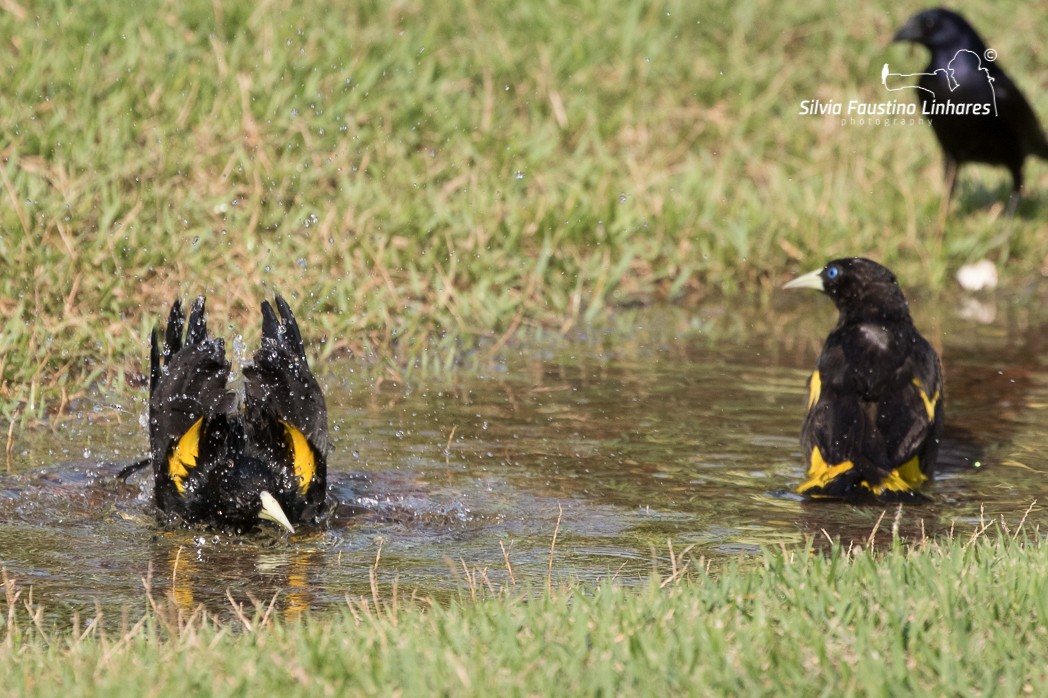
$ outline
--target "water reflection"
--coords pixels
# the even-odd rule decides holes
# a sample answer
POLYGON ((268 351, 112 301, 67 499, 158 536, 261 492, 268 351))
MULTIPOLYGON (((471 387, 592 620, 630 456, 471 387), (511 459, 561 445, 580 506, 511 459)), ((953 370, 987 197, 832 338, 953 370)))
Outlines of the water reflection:
MULTIPOLYGON (((148 476, 120 484, 111 475, 147 445, 136 416, 145 402, 125 405, 128 414, 96 425, 78 423, 20 439, 10 471, 0 478, 0 563, 56 614, 104 608, 144 608, 146 585, 188 612, 199 604, 220 615, 236 604, 270 603, 286 616, 342 604, 346 597, 371 596, 373 579, 387 595, 395 582, 400 589, 438 597, 462 591, 469 571, 483 570, 492 583, 545 584, 554 529, 558 530, 553 569, 556 578, 642 580, 650 573, 653 557, 667 564, 668 544, 711 558, 753 553, 766 545, 826 544, 831 538, 859 544, 890 539, 893 528, 910 539, 972 529, 979 521, 1003 515, 1014 524, 1048 488, 1043 455, 1048 444, 1045 310, 1033 303, 999 304, 992 324, 981 325, 943 310, 961 305, 913 303, 917 324, 943 355, 947 377, 947 422, 940 477, 927 489, 934 501, 901 509, 806 502, 791 492, 804 476, 797 438, 803 411, 804 383, 834 317, 830 304, 812 311, 811 303, 759 309, 644 310, 631 319, 633 333, 610 332, 508 353, 485 373, 413 379, 409 386, 383 381, 347 362, 323 367, 335 447, 330 459, 332 493, 340 502, 328 526, 286 539, 271 533, 237 539, 202 531, 161 530, 153 523, 148 476)), ((1048 516, 1035 506, 1026 525, 1042 525, 1048 516)))
POLYGON ((276 544, 267 546, 256 541, 264 536, 257 536, 249 543, 214 540, 212 545, 201 545, 199 541, 177 544, 175 540, 154 541, 152 572, 157 576, 148 579, 149 590, 167 590, 170 599, 184 615, 191 615, 201 603, 213 614, 222 615, 229 612, 234 604, 239 608, 246 608, 250 616, 253 609, 272 606, 288 619, 300 617, 315 604, 314 590, 323 587, 321 549, 304 540, 295 545, 276 544), (226 600, 216 599, 215 591, 225 589, 226 600))

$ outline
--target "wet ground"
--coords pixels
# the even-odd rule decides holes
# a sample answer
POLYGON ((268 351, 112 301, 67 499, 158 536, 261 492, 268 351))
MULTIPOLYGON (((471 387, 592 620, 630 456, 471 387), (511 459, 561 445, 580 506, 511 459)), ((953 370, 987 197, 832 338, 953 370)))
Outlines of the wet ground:
MULTIPOLYGON (((790 492, 804 477, 797 437, 804 407, 804 383, 836 315, 827 299, 800 291, 770 308, 644 309, 618 321, 632 331, 613 330, 505 351, 482 370, 394 381, 388 372, 348 358, 318 367, 326 389, 335 447, 328 461, 333 494, 341 503, 329 527, 286 538, 270 532, 239 538, 202 531, 157 529, 149 500, 151 484, 144 475, 122 484, 113 475, 146 448, 144 395, 118 409, 85 407, 96 418, 21 435, 0 482, 0 565, 56 617, 145 606, 144 583, 188 609, 201 602, 220 612, 234 600, 271 599, 287 613, 341 606, 348 596, 371 596, 372 566, 382 596, 389 598, 394 582, 401 592, 441 597, 468 589, 471 583, 545 585, 554 531, 553 578, 589 580, 614 576, 626 583, 647 579, 654 560, 669 573, 669 546, 714 561, 758 553, 762 545, 801 546, 807 538, 866 542, 885 507, 806 502, 790 492)), ((941 352, 947 376, 947 427, 938 479, 927 488, 931 503, 904 507, 897 525, 904 536, 967 534, 982 520, 1001 516, 1013 528, 1048 489, 1048 309, 1032 300, 957 299, 913 304, 918 326, 941 352)), ((1045 526, 1048 509, 1038 504, 1030 511, 1026 527, 1045 526)), ((893 506, 879 529, 886 538, 897 513, 893 506)))

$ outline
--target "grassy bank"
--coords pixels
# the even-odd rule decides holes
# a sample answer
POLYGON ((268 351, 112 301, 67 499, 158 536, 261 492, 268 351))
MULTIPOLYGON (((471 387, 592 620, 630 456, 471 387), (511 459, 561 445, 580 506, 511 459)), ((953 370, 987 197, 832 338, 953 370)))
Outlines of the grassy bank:
POLYGON ((225 625, 201 616, 178 616, 162 601, 139 623, 127 622, 125 631, 102 632, 82 619, 74 631, 34 627, 14 584, 8 586, 8 615, 0 666, 6 679, 0 692, 11 695, 242 695, 250 693, 289 695, 928 695, 1043 695, 1048 688, 1044 657, 1048 647, 1048 547, 1023 536, 1013 537, 998 530, 990 534, 878 551, 835 547, 825 555, 805 550, 767 553, 762 561, 734 562, 711 576, 698 565, 658 579, 640 591, 605 585, 595 589, 565 588, 527 598, 513 591, 442 606, 435 603, 352 599, 341 613, 288 624, 261 609, 225 625))
MULTIPOLYGON (((0 308, 5 316, 0 363, 0 416, 52 412, 99 381, 116 386, 142 370, 146 334, 176 295, 211 294, 214 317, 255 338, 259 297, 276 290, 293 297, 315 352, 372 351, 383 357, 442 365, 479 340, 494 348, 523 327, 564 328, 599 320, 618 305, 679 297, 693 303, 708 293, 760 293, 833 255, 865 253, 891 264, 910 286, 941 287, 959 264, 986 255, 1009 264, 1005 282, 1020 283, 1043 271, 1048 170, 1041 162, 1028 166, 1029 200, 1011 225, 998 217, 1008 181, 1003 170, 968 168, 944 239, 933 234, 941 187, 938 149, 928 127, 872 128, 798 114, 803 99, 884 101, 879 66, 920 70, 925 54, 884 44, 906 15, 824 0, 787 7, 770 0, 648 3, 448 2, 167 2, 96 7, 59 1, 39 4, 6 3, 0 15, 3 37, 0 185, 0 308)), ((1010 1, 968 12, 1043 116, 1048 109, 1039 89, 1048 73, 1024 27, 1046 27, 1048 17, 1034 4, 1010 1)))

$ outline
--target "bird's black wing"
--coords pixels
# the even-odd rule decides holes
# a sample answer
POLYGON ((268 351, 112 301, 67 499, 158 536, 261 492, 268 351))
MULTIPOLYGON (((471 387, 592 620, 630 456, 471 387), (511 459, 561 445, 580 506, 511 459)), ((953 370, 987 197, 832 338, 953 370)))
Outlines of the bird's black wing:
POLYGON ((883 435, 888 459, 892 469, 901 469, 900 475, 907 480, 931 478, 944 418, 943 380, 940 362, 933 348, 915 330, 909 340, 909 351, 878 404, 878 429, 883 435))
POLYGON ((276 296, 276 312, 267 300, 262 303, 262 339, 251 365, 244 367, 246 400, 245 406, 251 441, 262 450, 278 455, 283 451, 288 457, 299 494, 315 505, 322 503, 326 486, 326 456, 329 445, 326 405, 322 391, 309 367, 300 331, 291 309, 282 297, 276 296))
POLYGON ((185 319, 178 301, 174 303, 167 325, 163 350, 159 345, 159 330, 154 330, 151 337, 150 446, 156 484, 157 503, 163 510, 170 510, 176 500, 184 494, 198 465, 203 422, 218 412, 228 408, 231 396, 226 387, 230 366, 226 359, 222 340, 208 337, 207 332, 203 297, 198 297, 191 310, 184 344, 182 336, 185 319), (161 368, 161 356, 166 360, 161 368))
POLYGON ((864 450, 871 424, 865 411, 842 345, 831 338, 827 341, 816 369, 809 379, 808 407, 801 433, 801 446, 809 465, 808 480, 800 486, 798 492, 835 497, 849 496, 860 484, 866 465, 864 450))

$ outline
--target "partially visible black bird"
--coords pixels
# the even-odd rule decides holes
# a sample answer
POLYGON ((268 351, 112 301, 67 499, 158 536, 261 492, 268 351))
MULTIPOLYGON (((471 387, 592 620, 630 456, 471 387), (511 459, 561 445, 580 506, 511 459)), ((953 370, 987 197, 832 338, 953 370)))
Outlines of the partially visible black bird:
POLYGON ((198 297, 192 307, 183 343, 186 321, 179 300, 171 308, 161 351, 158 327, 151 335, 149 424, 151 457, 155 481, 155 498, 160 516, 237 532, 251 530, 262 520, 270 520, 294 533, 293 523, 316 520, 324 508, 326 491, 327 417, 323 392, 309 368, 299 327, 286 301, 278 295, 275 300, 279 317, 267 300, 262 303, 262 341, 250 364, 243 368, 245 394, 242 399, 227 387, 231 366, 225 357, 224 342, 207 334, 204 297, 198 297))
POLYGON ((923 113, 932 113, 932 104, 959 106, 970 112, 974 105, 992 105, 988 113, 932 114, 931 124, 944 153, 948 205, 955 188, 958 168, 969 161, 1007 167, 1013 177, 1013 189, 1008 206, 1008 214, 1014 213, 1024 184, 1023 169, 1025 159, 1029 154, 1048 160, 1048 142, 1035 114, 1023 94, 997 63, 986 60, 987 46, 963 16, 944 8, 934 8, 913 15, 893 37, 893 42, 906 41, 922 44, 931 51, 931 59, 918 83, 918 93, 923 113))
POLYGON ((839 310, 839 322, 826 339, 818 364, 809 381, 808 409, 801 431, 801 446, 808 465, 808 480, 797 489, 799 493, 821 498, 915 500, 923 499, 916 489, 933 475, 944 418, 943 381, 939 356, 913 325, 906 300, 894 276, 888 269, 866 258, 852 258, 830 261, 824 268, 796 278, 783 288, 813 288, 827 293, 839 310))

